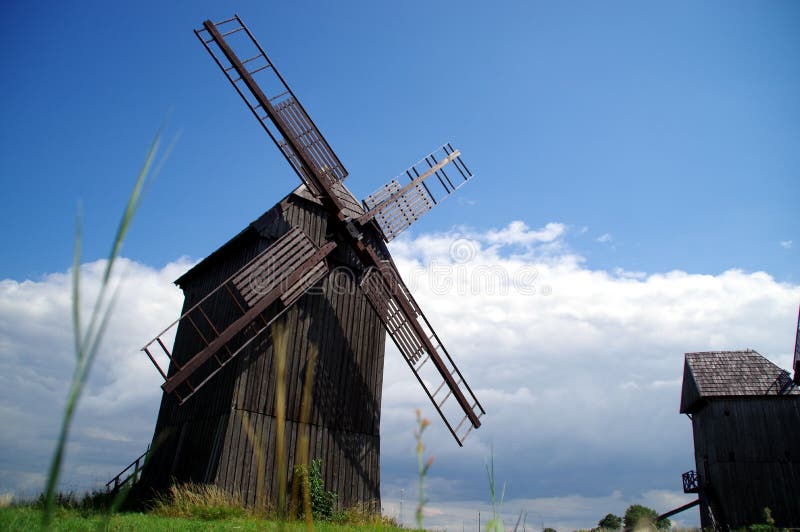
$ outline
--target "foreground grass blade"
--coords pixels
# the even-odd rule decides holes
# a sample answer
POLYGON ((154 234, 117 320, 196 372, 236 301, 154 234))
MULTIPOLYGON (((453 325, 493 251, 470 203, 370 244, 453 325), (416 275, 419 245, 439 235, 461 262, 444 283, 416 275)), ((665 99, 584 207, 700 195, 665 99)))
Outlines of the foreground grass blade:
POLYGON ((123 241, 142 197, 142 191, 149 175, 152 179, 151 168, 157 155, 161 137, 161 128, 152 142, 128 200, 113 241, 100 287, 86 331, 82 334, 80 310, 80 265, 82 238, 82 228, 80 210, 77 219, 76 242, 73 260, 72 285, 72 316, 75 339, 76 364, 69 390, 59 433, 48 473, 45 495, 45 505, 42 517, 44 527, 48 528, 52 520, 55 507, 56 491, 61 471, 67 438, 77 405, 95 358, 117 296, 117 289, 110 290, 111 275, 123 241))
POLYGON ((81 206, 79 202, 76 225, 75 246, 74 253, 72 275, 72 285, 71 290, 72 296, 72 318, 73 324, 74 346, 76 357, 79 357, 81 344, 80 305, 79 289, 80 283, 80 263, 82 240, 82 219, 81 206))

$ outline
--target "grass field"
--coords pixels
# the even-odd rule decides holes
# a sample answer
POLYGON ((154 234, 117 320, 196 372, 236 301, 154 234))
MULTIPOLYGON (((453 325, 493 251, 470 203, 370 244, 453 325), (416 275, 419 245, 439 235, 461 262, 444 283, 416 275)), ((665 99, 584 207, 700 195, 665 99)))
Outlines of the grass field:
MULTIPOLYGON (((116 513, 109 518, 106 514, 68 509, 56 509, 49 529, 56 531, 95 531, 99 530, 126 531, 132 530, 163 531, 189 531, 198 530, 221 531, 233 530, 242 531, 301 531, 308 530, 303 522, 286 523, 249 516, 209 520, 197 518, 173 517, 163 516, 150 513, 116 513)), ((42 524, 42 511, 38 508, 27 506, 0 508, 0 531, 25 531, 38 530, 42 524)), ((389 532, 393 531, 408 530, 377 522, 366 524, 340 524, 321 522, 313 524, 313 530, 324 532, 336 532, 378 530, 389 532)))
POLYGON ((24 531, 44 529, 60 531, 131 530, 181 531, 185 530, 298 531, 315 530, 324 532, 380 530, 389 532, 404 530, 392 519, 358 507, 337 510, 320 516, 316 513, 306 521, 301 511, 296 520, 288 522, 266 507, 260 512, 244 506, 240 498, 209 485, 183 484, 172 486, 169 490, 147 501, 135 505, 124 511, 116 510, 114 492, 96 491, 80 496, 73 493, 57 493, 51 519, 46 525, 43 519, 46 505, 44 493, 36 499, 26 501, 0 500, 0 531, 24 531))

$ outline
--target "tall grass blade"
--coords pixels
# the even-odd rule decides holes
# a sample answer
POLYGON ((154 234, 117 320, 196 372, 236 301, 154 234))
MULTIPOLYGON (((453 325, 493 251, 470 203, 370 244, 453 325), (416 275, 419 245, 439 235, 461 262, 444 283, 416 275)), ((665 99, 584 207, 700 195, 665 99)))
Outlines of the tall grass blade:
POLYGON ((487 523, 486 530, 489 532, 502 532, 504 529, 502 518, 502 505, 505 493, 505 482, 504 484, 499 499, 497 498, 494 468, 494 456, 492 450, 490 462, 485 465, 489 482, 490 494, 493 515, 491 520, 487 523))
POLYGON ((43 528, 49 528, 54 514, 57 487, 70 428, 77 405, 107 326, 111 311, 117 298, 119 284, 112 292, 108 304, 111 275, 123 241, 141 199, 141 193, 147 179, 151 174, 151 167, 157 153, 161 135, 160 128, 148 151, 143 165, 138 175, 124 211, 112 244, 108 259, 86 331, 82 333, 82 322, 80 314, 80 264, 82 237, 82 227, 80 211, 76 223, 76 242, 73 260, 72 285, 72 308, 73 330, 75 337, 76 366, 72 377, 60 428, 47 478, 44 511, 42 515, 43 528))
POLYGON ((155 158, 160 143, 161 129, 159 129, 149 149, 144 163, 138 175, 115 234, 101 282, 101 289, 96 300, 89 325, 83 340, 83 345, 90 343, 97 335, 97 320, 104 314, 101 309, 105 299, 105 291, 110 281, 111 273, 123 241, 140 201, 142 188, 155 158))
POLYGON ((292 504, 296 509, 298 492, 302 493, 302 504, 304 520, 307 530, 313 530, 313 517, 309 477, 309 421, 311 405, 311 395, 317 355, 317 345, 310 345, 309 354, 304 379, 303 394, 301 403, 300 424, 300 435, 297 448, 298 463, 300 470, 304 472, 301 476, 302 487, 295 481, 292 487, 292 504))
POLYGON ((81 337, 80 310, 80 296, 79 292, 80 280, 80 263, 82 243, 82 211, 80 202, 79 201, 77 211, 75 243, 72 272, 72 284, 71 288, 72 298, 72 314, 75 356, 79 360, 80 355, 81 337))
POLYGON ((520 524, 522 524, 523 530, 524 532, 525 528, 525 523, 527 516, 527 512, 523 510, 521 510, 513 530, 515 532, 517 532, 519 528, 520 524))
POLYGON ((424 484, 426 475, 434 460, 431 456, 426 463, 423 456, 424 451, 423 432, 430 425, 430 421, 426 418, 422 417, 420 409, 416 409, 417 428, 414 432, 416 442, 416 451, 418 466, 419 487, 418 490, 418 503, 415 515, 418 530, 423 528, 424 512, 424 508, 429 500, 425 497, 424 484))

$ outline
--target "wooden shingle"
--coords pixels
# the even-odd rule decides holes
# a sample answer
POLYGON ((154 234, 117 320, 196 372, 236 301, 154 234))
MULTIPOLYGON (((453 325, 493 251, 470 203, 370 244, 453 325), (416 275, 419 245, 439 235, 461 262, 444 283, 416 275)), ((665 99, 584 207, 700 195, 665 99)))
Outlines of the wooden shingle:
POLYGON ((777 395, 800 395, 800 388, 792 385, 790 374, 753 350, 743 351, 722 351, 686 353, 685 358, 682 395, 680 413, 690 413, 702 399, 716 397, 731 397, 777 395))

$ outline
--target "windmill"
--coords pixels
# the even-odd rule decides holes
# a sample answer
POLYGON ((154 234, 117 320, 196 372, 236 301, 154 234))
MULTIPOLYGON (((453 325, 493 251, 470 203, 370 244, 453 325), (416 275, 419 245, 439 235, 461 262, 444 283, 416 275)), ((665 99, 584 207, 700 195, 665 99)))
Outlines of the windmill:
MULTIPOLYGON (((317 412, 310 417, 312 455, 328 458, 326 483, 352 503, 379 500, 377 443, 385 334, 389 335, 459 447, 472 429, 479 428, 484 410, 402 279, 385 245, 473 176, 454 147, 446 143, 359 203, 345 185, 346 169, 256 39, 238 16, 214 23, 207 19, 195 34, 301 180, 302 185, 236 237, 177 281, 187 295, 182 315, 142 348, 164 379, 162 401, 152 447, 154 451, 141 477, 157 488, 167 477, 202 482, 217 482, 252 499, 256 476, 292 464, 277 464, 262 439, 273 439, 274 379, 265 353, 271 349, 270 328, 281 320, 292 321, 288 370, 289 421, 300 398, 304 366, 317 364, 314 390, 317 412), (244 419, 231 429, 235 415, 244 419), (308 354, 319 349, 319 360, 308 354), (267 414, 251 420, 250 413, 267 414), (259 461, 249 455, 265 453, 259 461)), ((296 436, 291 436, 289 446, 296 445, 296 436)))

